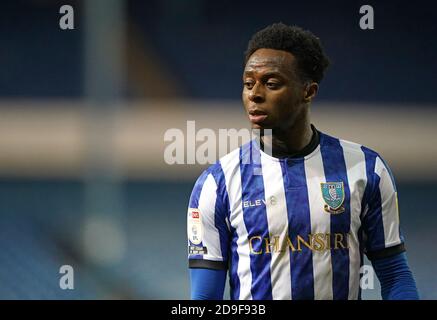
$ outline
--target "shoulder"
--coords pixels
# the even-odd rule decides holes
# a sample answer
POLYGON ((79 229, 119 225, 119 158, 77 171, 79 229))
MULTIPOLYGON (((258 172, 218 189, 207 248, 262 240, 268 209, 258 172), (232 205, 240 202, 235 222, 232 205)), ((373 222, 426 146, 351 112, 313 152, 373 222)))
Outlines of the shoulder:
POLYGON ((229 205, 228 188, 228 184, 231 184, 237 176, 240 160, 241 146, 221 158, 215 163, 206 168, 200 175, 195 182, 190 200, 190 205, 195 208, 196 199, 201 197, 201 194, 205 196, 208 201, 213 201, 217 209, 217 204, 226 211, 229 205))
POLYGON ((229 173, 235 171, 235 169, 239 168, 241 152, 241 150, 244 146, 235 149, 229 153, 222 157, 213 164, 208 167, 204 170, 202 172, 199 176, 196 182, 196 185, 201 184, 209 177, 212 177, 218 186, 225 184, 225 176, 229 176, 229 173))
POLYGON ((364 145, 344 139, 337 137, 331 136, 324 133, 320 132, 320 142, 325 148, 329 148, 337 145, 341 145, 342 150, 345 155, 365 155, 366 159, 375 161, 377 158, 381 158, 380 154, 376 151, 364 145))
POLYGON ((336 146, 340 145, 346 162, 349 162, 351 166, 355 163, 362 163, 363 166, 367 174, 367 178, 372 180, 375 184, 381 178, 390 178, 394 186, 395 185, 393 174, 389 166, 380 154, 376 151, 364 145, 328 135, 321 132, 320 142, 323 148, 327 149, 332 148, 333 152, 335 152, 336 146))
POLYGON ((214 177, 218 177, 226 174, 233 171, 240 166, 240 159, 242 155, 246 150, 250 149, 251 143, 250 141, 242 146, 235 149, 229 153, 222 157, 215 163, 211 165, 203 171, 202 175, 206 175, 210 174, 214 176, 214 177))

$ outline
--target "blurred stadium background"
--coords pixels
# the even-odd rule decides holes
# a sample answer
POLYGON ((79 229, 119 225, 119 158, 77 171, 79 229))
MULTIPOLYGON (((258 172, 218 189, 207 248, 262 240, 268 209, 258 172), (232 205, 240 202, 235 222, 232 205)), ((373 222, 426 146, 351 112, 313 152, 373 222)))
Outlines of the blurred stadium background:
MULTIPOLYGON (((407 240, 408 255, 422 298, 437 299, 436 250, 437 145, 433 140, 437 133, 436 58, 436 6, 429 2, 377 1, 277 1, 272 4, 257 0, 251 2, 187 0, 140 1, 104 0, 83 1, 7 0, 0 5, 0 299, 189 299, 189 287, 186 257, 186 206, 193 183, 204 167, 197 165, 167 165, 164 161, 164 132, 170 128, 178 128, 185 132, 187 120, 196 120, 196 128, 248 128, 240 100, 243 52, 251 34, 269 24, 280 21, 309 29, 321 38, 332 63, 312 109, 315 125, 327 133, 364 144, 378 151, 388 161, 397 179, 403 232, 407 240), (364 31, 359 28, 359 7, 369 3, 375 8, 375 30, 364 31), (61 30, 59 7, 65 3, 74 7, 74 30, 61 30), (63 264, 74 267, 74 290, 61 290, 59 269, 63 264)), ((365 299, 381 299, 377 288, 363 291, 365 299)))

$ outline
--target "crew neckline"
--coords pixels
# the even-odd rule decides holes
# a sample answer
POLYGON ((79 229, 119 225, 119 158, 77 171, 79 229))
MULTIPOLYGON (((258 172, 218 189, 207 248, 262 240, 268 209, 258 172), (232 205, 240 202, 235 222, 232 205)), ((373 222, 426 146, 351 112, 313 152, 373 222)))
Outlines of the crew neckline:
POLYGON ((262 155, 266 157, 275 161, 296 161, 304 159, 305 160, 313 156, 320 151, 320 145, 322 137, 322 133, 316 129, 312 123, 311 126, 313 133, 310 143, 306 146, 300 151, 290 156, 283 157, 279 158, 268 154, 268 153, 264 152, 262 147, 259 148, 262 155))

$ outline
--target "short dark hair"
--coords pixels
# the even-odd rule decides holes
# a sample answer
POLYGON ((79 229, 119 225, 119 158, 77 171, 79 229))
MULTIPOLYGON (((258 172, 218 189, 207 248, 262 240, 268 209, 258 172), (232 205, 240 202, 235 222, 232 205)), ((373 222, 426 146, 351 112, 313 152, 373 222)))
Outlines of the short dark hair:
POLYGON ((294 56, 297 62, 297 71, 300 78, 304 83, 309 80, 320 83, 323 78, 326 69, 329 65, 329 60, 324 52, 319 38, 309 31, 296 26, 288 26, 282 23, 275 23, 255 33, 250 40, 245 55, 245 65, 252 54, 257 50, 263 48, 281 50, 289 52, 294 56))

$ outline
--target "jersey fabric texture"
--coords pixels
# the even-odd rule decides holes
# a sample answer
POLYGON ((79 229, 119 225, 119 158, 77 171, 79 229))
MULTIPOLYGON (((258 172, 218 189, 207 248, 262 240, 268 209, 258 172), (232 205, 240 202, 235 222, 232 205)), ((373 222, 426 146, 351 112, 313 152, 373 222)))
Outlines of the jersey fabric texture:
POLYGON ((303 155, 286 158, 275 158, 265 153, 254 140, 233 151, 203 172, 196 182, 190 198, 187 220, 189 268, 229 269, 231 299, 360 299, 360 268, 363 264, 363 253, 372 260, 392 256, 404 251, 404 241, 400 229, 396 186, 389 168, 377 153, 361 145, 333 137, 318 131, 313 127, 314 132, 310 150, 303 155))

